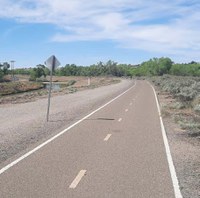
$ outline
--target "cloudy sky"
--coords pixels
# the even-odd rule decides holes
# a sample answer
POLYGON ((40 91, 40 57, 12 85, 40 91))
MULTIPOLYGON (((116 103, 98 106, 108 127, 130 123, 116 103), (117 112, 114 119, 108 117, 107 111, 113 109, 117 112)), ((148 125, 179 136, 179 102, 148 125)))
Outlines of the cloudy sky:
POLYGON ((34 66, 45 61, 50 55, 55 54, 63 65, 67 63, 74 63, 80 65, 88 65, 102 61, 113 60, 122 63, 138 64, 153 57, 169 57, 176 62, 189 62, 193 60, 200 62, 200 0, 194 0, 95 0, 0 0, 0 62, 6 61, 15 60, 17 67, 34 66))

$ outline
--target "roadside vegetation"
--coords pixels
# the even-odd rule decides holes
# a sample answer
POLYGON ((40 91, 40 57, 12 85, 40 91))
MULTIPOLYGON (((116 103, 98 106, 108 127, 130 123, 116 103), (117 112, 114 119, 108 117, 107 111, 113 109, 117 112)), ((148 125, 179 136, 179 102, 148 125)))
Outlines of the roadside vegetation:
POLYGON ((165 75, 161 77, 152 77, 151 79, 158 89, 161 95, 166 99, 161 102, 166 101, 162 105, 162 112, 163 116, 172 118, 180 127, 182 130, 187 132, 187 134, 193 137, 200 137, 200 77, 185 77, 165 75))
POLYGON ((200 77, 200 63, 197 63, 193 61, 189 63, 177 64, 173 63, 173 61, 169 58, 165 58, 161 57, 163 58, 154 58, 142 63, 139 67, 136 67, 131 70, 131 75, 136 76, 161 76, 165 74, 168 74, 176 76, 195 76, 200 77))

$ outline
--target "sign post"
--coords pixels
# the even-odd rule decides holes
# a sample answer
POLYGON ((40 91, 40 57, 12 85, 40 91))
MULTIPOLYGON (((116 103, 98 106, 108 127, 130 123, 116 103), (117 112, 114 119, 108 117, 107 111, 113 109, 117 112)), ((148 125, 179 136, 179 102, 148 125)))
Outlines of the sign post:
POLYGON ((47 116, 46 119, 47 117, 47 122, 49 121, 49 117, 50 103, 51 94, 52 84, 52 76, 53 72, 60 64, 60 63, 54 55, 52 55, 52 56, 48 58, 45 62, 45 64, 50 70, 50 82, 49 87, 48 102, 47 112, 47 116))

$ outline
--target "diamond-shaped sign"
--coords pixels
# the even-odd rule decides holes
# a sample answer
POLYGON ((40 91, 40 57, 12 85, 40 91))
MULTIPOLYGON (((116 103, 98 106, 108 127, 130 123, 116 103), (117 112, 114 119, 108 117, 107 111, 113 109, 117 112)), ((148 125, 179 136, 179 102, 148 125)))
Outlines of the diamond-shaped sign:
POLYGON ((48 58, 45 62, 45 64, 50 70, 54 71, 60 64, 60 63, 57 58, 53 55, 52 56, 48 58))

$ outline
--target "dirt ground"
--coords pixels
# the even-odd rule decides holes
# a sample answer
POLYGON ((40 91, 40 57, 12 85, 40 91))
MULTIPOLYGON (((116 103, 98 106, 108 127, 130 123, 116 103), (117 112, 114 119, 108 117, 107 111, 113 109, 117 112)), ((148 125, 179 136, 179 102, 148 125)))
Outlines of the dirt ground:
POLYGON ((176 116, 183 115, 185 119, 189 119, 195 116, 191 109, 177 109, 169 108, 177 101, 171 97, 169 94, 160 92, 157 88, 157 91, 161 108, 163 118, 168 138, 173 159, 177 174, 179 181, 181 191, 184 198, 200 198, 200 136, 188 130, 183 130, 180 125, 176 121, 176 116))

